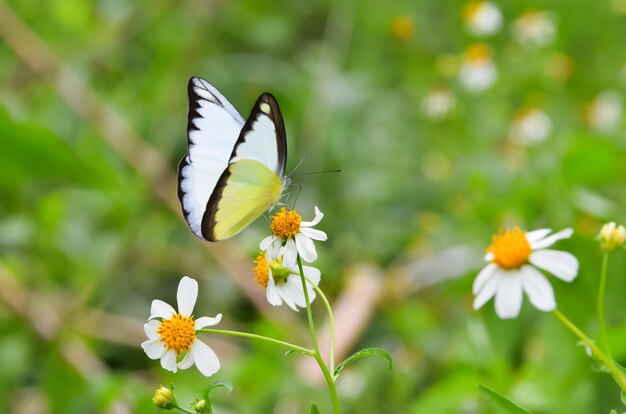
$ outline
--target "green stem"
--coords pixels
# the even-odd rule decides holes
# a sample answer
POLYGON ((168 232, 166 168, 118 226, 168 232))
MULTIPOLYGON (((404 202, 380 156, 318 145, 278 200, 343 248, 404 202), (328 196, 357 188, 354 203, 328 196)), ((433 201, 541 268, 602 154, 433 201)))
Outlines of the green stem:
POLYGON ((323 302, 326 308, 328 314, 329 322, 329 332, 330 330, 329 345, 330 349, 329 356, 329 369, 332 373, 334 371, 335 343, 335 339, 334 318, 331 306, 327 298, 321 289, 316 285, 312 281, 305 277, 306 281, 310 283, 316 292, 318 296, 323 302))
POLYGON ((185 413, 190 414, 194 414, 194 412, 190 411, 187 410, 177 405, 173 408, 175 408, 185 413))
POLYGON ((577 336, 578 336, 583 343, 606 365, 617 384, 618 384, 622 391, 626 391, 626 380, 621 372, 615 365, 612 359, 606 356, 594 342, 588 337, 575 325, 556 308, 553 313, 561 322, 577 336))
POLYGON ((598 317, 600 329, 600 337, 601 341, 604 351, 608 357, 612 360, 612 356, 609 349, 606 332, 606 328, 604 312, 604 302, 606 286, 606 280, 608 264, 608 258, 609 254, 605 252, 603 255, 601 271, 601 276, 599 289, 598 293, 597 308, 598 317))
POLYGON ((333 413, 338 414, 340 413, 336 389, 333 377, 330 373, 319 351, 319 350, 314 323, 312 315, 311 305, 303 269, 302 261, 298 253, 297 259, 306 305, 308 322, 314 349, 314 357, 321 369, 327 383, 331 397, 333 408, 333 413))
POLYGON ((224 330, 214 329, 199 329, 198 332, 219 334, 233 336, 243 337, 253 339, 261 340, 284 346, 305 354, 309 355, 314 356, 315 352, 312 350, 295 345, 290 343, 267 337, 259 335, 244 332, 224 330))

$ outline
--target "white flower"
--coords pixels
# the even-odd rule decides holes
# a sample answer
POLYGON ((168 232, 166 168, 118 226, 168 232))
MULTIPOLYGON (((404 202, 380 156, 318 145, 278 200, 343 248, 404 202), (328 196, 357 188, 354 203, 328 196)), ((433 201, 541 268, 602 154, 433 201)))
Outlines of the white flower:
MULTIPOLYGON (((256 283, 266 290, 266 297, 269 303, 274 306, 278 306, 282 305, 283 301, 293 310, 298 311, 297 307, 306 307, 306 301, 298 268, 295 262, 288 263, 280 258, 276 259, 269 258, 265 252, 261 252, 257 257, 255 261, 256 266, 253 270, 256 283)), ((303 265, 304 276, 312 283, 316 286, 319 284, 321 273, 319 269, 309 266, 303 265)), ((315 299, 316 293, 313 286, 307 281, 307 292, 310 304, 315 299)))
POLYGON ((623 101, 621 96, 618 92, 609 90, 598 95, 585 109, 585 117, 587 122, 590 126, 598 131, 608 133, 615 131, 618 128, 622 118, 623 106, 623 101))
POLYGON ((550 42, 553 38, 556 32, 555 26, 548 14, 546 12, 538 10, 529 10, 520 16, 513 24, 513 28, 516 39, 522 44, 539 46, 550 42))
POLYGON ((465 52, 459 71, 459 81, 462 87, 467 90, 473 92, 481 92, 491 87, 495 82, 497 78, 497 69, 491 58, 491 53, 488 47, 483 44, 477 44, 468 48, 465 52))
POLYGON ((515 142, 522 144, 530 144, 543 141, 549 136, 552 130, 552 123, 547 114, 540 110, 535 108, 522 108, 515 116, 510 128, 510 138, 515 142))
POLYGON ((446 117, 454 108, 456 102, 455 97, 446 87, 439 87, 434 89, 426 96, 422 102, 422 107, 425 114, 432 119, 440 119, 446 117))
POLYGON ((473 305, 477 310, 495 295, 495 307, 497 315, 502 319, 515 318, 519 313, 522 303, 523 291, 527 294, 531 304, 541 311, 550 311, 557 308, 552 287, 547 279, 537 268, 542 269, 567 282, 571 282, 577 275, 579 265, 577 260, 571 253, 545 249, 557 241, 571 237, 573 229, 566 229, 551 235, 552 229, 540 229, 526 233, 517 228, 493 236, 493 242, 489 247, 485 258, 489 263, 478 275, 473 284, 473 292, 476 296, 473 305))
POLYGON ((484 1, 470 1, 463 9, 463 19, 468 30, 475 35, 480 36, 485 36, 493 34, 497 32, 501 26, 502 22, 502 16, 497 6, 490 2, 484 1))
POLYGON ((192 316, 198 293, 198 285, 195 279, 184 276, 179 283, 177 294, 178 312, 170 305, 158 299, 152 302, 150 316, 143 328, 149 340, 142 342, 142 347, 150 359, 159 359, 163 368, 169 371, 176 372, 178 368, 186 369, 195 364, 200 372, 207 377, 212 375, 220 369, 220 363, 216 354, 210 347, 196 338, 196 331, 219 323, 222 315, 220 314, 213 318, 209 317, 201 317, 195 320, 192 316), (182 352, 187 352, 182 361, 177 364, 177 357, 182 352))
POLYGON ((317 254, 313 240, 323 241, 327 240, 327 236, 325 232, 312 228, 319 223, 324 216, 319 209, 315 205, 315 216, 313 220, 309 222, 304 222, 299 214, 294 210, 288 211, 284 208, 273 216, 271 225, 272 235, 264 239, 260 244, 260 249, 267 252, 273 260, 283 255, 286 263, 296 263, 296 259, 298 254, 307 262, 314 262, 317 258, 317 254))
POLYGON ((623 246, 626 241, 626 230, 623 225, 618 225, 614 222, 610 222, 603 225, 603 226, 598 237, 601 247, 604 251, 609 253, 614 251, 623 246))

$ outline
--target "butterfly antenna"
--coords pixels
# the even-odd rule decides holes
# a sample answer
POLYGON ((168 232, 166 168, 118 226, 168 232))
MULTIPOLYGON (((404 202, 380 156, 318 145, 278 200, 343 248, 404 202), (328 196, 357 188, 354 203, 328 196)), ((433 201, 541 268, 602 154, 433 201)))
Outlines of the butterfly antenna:
POLYGON ((338 173, 342 172, 342 169, 334 169, 330 170, 323 170, 310 172, 306 172, 293 175, 290 175, 290 177, 293 177, 307 175, 315 174, 328 173, 338 173))
POLYGON ((292 206, 289 208, 294 209, 295 209, 295 206, 300 194, 302 189, 302 185, 300 184, 293 184, 294 187, 297 187, 297 191, 292 206))
POLYGON ((290 178, 293 174, 300 166, 306 159, 306 155, 305 157, 303 157, 293 170, 288 175, 290 178))

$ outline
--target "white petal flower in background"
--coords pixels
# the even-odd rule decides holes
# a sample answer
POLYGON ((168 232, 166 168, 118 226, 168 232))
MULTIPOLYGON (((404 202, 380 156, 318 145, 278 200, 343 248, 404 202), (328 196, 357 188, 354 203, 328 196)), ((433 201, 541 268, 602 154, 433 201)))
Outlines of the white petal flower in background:
POLYGON ((481 92, 486 90, 494 84, 497 78, 497 68, 492 59, 490 50, 485 44, 479 43, 469 47, 464 53, 458 76, 460 84, 464 89, 473 92, 481 92))
POLYGON ((609 90, 601 93, 591 102, 585 108, 584 115, 586 123, 595 130, 606 133, 612 132, 618 129, 622 119, 623 105, 623 100, 621 95, 615 91, 609 90))
POLYGON ((618 225, 614 222, 609 222, 602 227, 598 237, 601 247, 604 251, 609 253, 614 251, 623 246, 626 241, 626 230, 623 225, 618 225))
POLYGON ((260 250, 266 251, 271 258, 275 259, 282 255, 286 263, 295 263, 297 255, 307 262, 314 262, 317 258, 317 252, 313 240, 322 241, 328 240, 325 232, 312 228, 320 222, 324 215, 315 205, 315 216, 313 220, 309 222, 303 221, 300 215, 294 210, 287 211, 286 207, 273 216, 271 224, 272 235, 265 238, 260 244, 260 250))
POLYGON ((552 122, 546 113, 536 108, 526 107, 516 113, 510 127, 509 136, 512 141, 522 144, 530 144, 543 141, 548 138, 552 131, 552 122))
MULTIPOLYGON (((254 261, 256 265, 253 270, 255 282, 261 287, 265 289, 268 302, 274 306, 279 306, 285 303, 293 310, 298 311, 298 307, 306 308, 306 302, 298 267, 295 262, 290 264, 284 262, 281 258, 273 259, 267 256, 265 252, 261 252, 254 261)), ((304 265, 303 268, 304 276, 317 286, 320 282, 321 272, 316 268, 304 265)), ((313 302, 316 296, 315 288, 307 282, 307 290, 309 302, 313 302)))
POLYGON ((456 104, 456 100, 455 97, 450 90, 445 87, 437 87, 432 90, 424 99, 422 102, 422 109, 427 117, 433 119, 441 119, 446 117, 454 108, 456 104))
POLYGON ((513 30, 516 40, 521 43, 527 45, 534 45, 539 46, 544 45, 552 41, 556 33, 556 27, 549 13, 539 10, 529 10, 522 14, 513 24, 513 30))
POLYGON ((184 275, 179 283, 177 295, 178 312, 170 305, 158 299, 152 302, 150 317, 144 327, 148 340, 140 344, 150 359, 159 359, 163 368, 169 371, 176 372, 178 368, 186 369, 195 364, 199 371, 207 377, 212 375, 220 369, 220 363, 216 354, 210 347, 196 338, 196 331, 219 323, 222 315, 220 314, 213 318, 209 317, 201 317, 194 320, 193 311, 198 293, 198 286, 197 281, 184 275), (182 361, 177 363, 178 356, 183 352, 187 352, 182 361))
POLYGON ((463 9, 463 21, 469 32, 477 36, 487 36, 496 33, 500 28, 502 24, 502 16, 498 7, 493 3, 486 1, 472 1, 467 3, 463 9))
POLYGON ((485 260, 490 263, 478 274, 473 284, 474 309, 478 309, 495 296, 495 307, 497 315, 504 319, 517 317, 520 311, 524 292, 531 304, 541 311, 550 311, 556 308, 553 289, 546 277, 538 268, 544 270, 569 283, 577 276, 579 264, 577 260, 571 253, 546 249, 559 240, 571 237, 573 229, 566 229, 553 234, 551 229, 541 229, 529 232, 523 232, 517 226, 514 230, 503 231, 498 235, 493 236, 493 242, 487 249, 485 260))

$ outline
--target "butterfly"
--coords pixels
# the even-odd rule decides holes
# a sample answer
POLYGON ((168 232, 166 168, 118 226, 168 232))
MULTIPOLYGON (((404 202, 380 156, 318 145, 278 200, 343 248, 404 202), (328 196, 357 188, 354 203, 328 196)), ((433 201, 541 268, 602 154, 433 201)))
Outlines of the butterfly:
POLYGON ((270 210, 280 201, 283 191, 289 184, 289 179, 285 174, 287 146, 284 122, 276 99, 270 93, 264 93, 258 98, 246 121, 227 99, 210 83, 198 77, 192 77, 188 84, 189 107, 187 132, 188 142, 188 152, 181 160, 178 167, 178 195, 184 216, 190 228, 195 235, 207 241, 219 241, 235 236, 265 212, 270 210))

